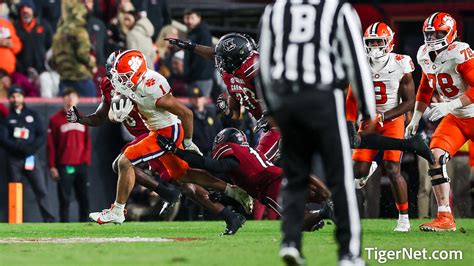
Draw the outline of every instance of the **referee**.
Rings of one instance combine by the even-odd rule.
[[[261,93],[267,108],[280,127],[283,141],[282,148],[283,167],[287,177],[283,180],[282,197],[282,225],[283,237],[280,255],[287,265],[303,265],[305,261],[301,253],[301,231],[308,184],[308,177],[312,169],[312,158],[316,153],[320,153],[335,206],[336,236],[339,246],[339,265],[364,265],[364,261],[360,258],[361,246],[361,227],[355,193],[350,147],[345,118],[343,88],[350,82],[358,99],[361,114],[366,118],[374,119],[375,115],[374,91],[370,72],[363,48],[360,20],[350,4],[336,0],[278,0],[272,5],[267,6],[261,20],[260,31],[260,65]]]

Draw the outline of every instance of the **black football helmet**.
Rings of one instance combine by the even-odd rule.
[[[253,51],[257,49],[256,43],[250,36],[242,34],[236,33],[230,33],[221,37],[218,42],[215,48],[215,63],[216,67],[220,72],[225,71],[231,74],[237,69],[241,66],[245,59],[249,57]]]
[[[242,131],[235,128],[225,128],[218,133],[214,139],[213,150],[218,146],[223,143],[229,142],[231,143],[235,143],[240,145],[244,145],[248,144],[246,136]]]
[[[115,61],[115,60],[120,53],[122,53],[122,50],[118,50],[111,53],[108,57],[106,61],[105,67],[106,69],[106,77],[110,79],[112,78],[111,73],[111,71],[114,65]]]

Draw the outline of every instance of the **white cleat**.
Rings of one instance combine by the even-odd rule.
[[[356,189],[361,189],[367,184],[367,180],[368,181],[370,176],[366,177],[365,177],[358,179],[354,179],[354,184]]]
[[[293,247],[284,247],[280,249],[279,255],[285,263],[286,266],[295,266],[306,265],[306,261],[305,260],[297,249]]]
[[[411,226],[408,220],[398,220],[397,225],[393,230],[395,232],[409,232],[411,230]]]
[[[114,211],[114,206],[112,205],[110,209],[105,209],[101,212],[94,212],[89,214],[89,218],[95,222],[99,224],[108,224],[106,223],[122,224],[125,220],[125,216],[126,210],[121,212],[115,209]]]
[[[238,202],[243,206],[245,211],[249,214],[251,214],[253,209],[253,203],[254,201],[252,197],[248,195],[248,193],[244,190],[237,186],[229,185],[225,188],[224,194],[225,194]]]

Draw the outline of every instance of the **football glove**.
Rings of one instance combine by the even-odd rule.
[[[267,132],[271,129],[270,128],[268,124],[268,120],[266,116],[262,116],[256,123],[256,125],[254,131],[255,132],[260,132],[258,131],[263,130],[263,132]]]
[[[430,122],[431,121],[436,121],[442,118],[447,115],[452,111],[455,109],[462,107],[462,103],[460,99],[458,97],[458,99],[448,102],[437,103],[433,103],[431,108],[428,113]]]
[[[157,135],[157,141],[160,148],[166,152],[170,152],[175,153],[177,148],[175,143],[170,139],[161,135]]]
[[[127,118],[129,114],[133,109],[133,103],[130,99],[126,98],[128,99],[120,99],[117,107],[117,104],[112,104],[111,108],[112,112],[112,120],[116,122],[122,122]]]
[[[81,121],[81,117],[76,107],[75,106],[71,106],[73,107],[67,111],[66,116],[68,122],[73,123],[79,123]]]
[[[422,116],[422,112],[415,110],[413,115],[412,119],[406,128],[405,133],[405,138],[409,138],[415,135],[417,130],[418,130],[419,122],[421,120]]]
[[[165,38],[164,40],[168,41],[170,44],[175,46],[181,49],[192,51],[195,49],[196,45],[196,44],[193,43],[188,41],[184,41],[179,39],[173,38]]]
[[[221,112],[227,116],[230,114],[230,109],[229,104],[227,100],[223,94],[220,94],[218,98],[217,97],[216,105],[220,112]]]
[[[192,139],[184,139],[183,141],[183,145],[185,149],[186,150],[194,152],[202,156],[203,155],[202,153],[197,146],[193,143]]]

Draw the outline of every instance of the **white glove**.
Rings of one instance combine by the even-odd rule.
[[[415,110],[411,121],[407,127],[406,126],[405,134],[405,138],[409,138],[416,134],[419,124],[419,122],[422,116],[422,112]]]
[[[192,151],[202,156],[203,155],[202,153],[197,146],[193,143],[192,139],[184,139],[183,141],[183,145],[185,149],[185,150]]]
[[[442,118],[447,115],[452,111],[455,109],[462,107],[462,103],[460,99],[460,98],[457,99],[449,102],[437,103],[433,103],[431,109],[428,113],[430,122],[431,121],[436,121]]]
[[[112,104],[111,108],[112,112],[111,116],[112,116],[111,120],[117,122],[122,122],[127,118],[129,114],[133,109],[133,103],[130,99],[126,98],[128,99],[120,99],[117,108],[117,104]],[[109,119],[110,117],[110,111],[109,113]]]

